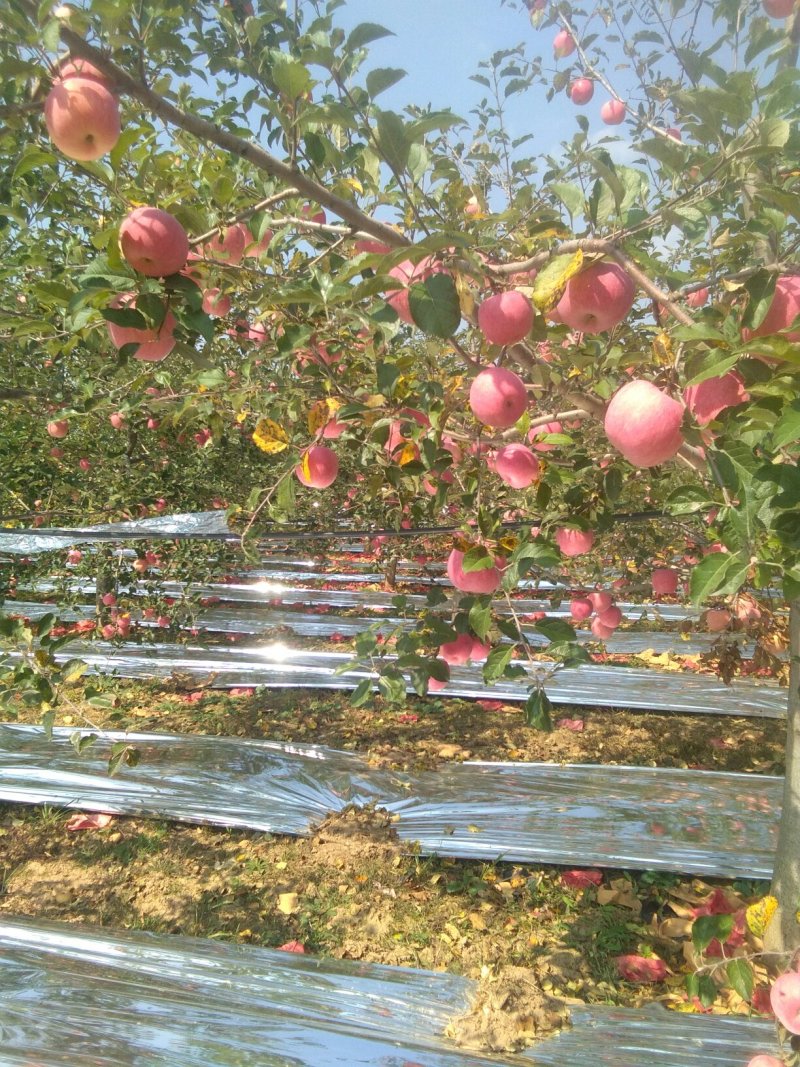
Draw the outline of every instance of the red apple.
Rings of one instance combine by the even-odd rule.
[[[553,434],[561,434],[563,430],[561,422],[556,421],[533,427],[528,434],[528,441],[536,452],[548,452],[553,450],[557,447],[555,444],[539,441],[538,438],[547,436]]]
[[[768,1054],[760,1054],[750,1060],[745,1067],[785,1067],[785,1061]]]
[[[687,295],[686,302],[689,307],[696,309],[703,307],[707,303],[709,296],[709,290],[706,286]]]
[[[260,240],[256,239],[250,230],[248,230],[248,242],[244,252],[245,258],[250,257],[256,258],[264,254],[268,249],[274,236],[274,232],[270,229],[266,229]]]
[[[517,374],[500,367],[490,366],[478,374],[472,382],[469,397],[470,408],[477,419],[486,425],[498,428],[507,428],[515,424],[527,407],[527,395],[524,384]]]
[[[733,370],[721,376],[707,379],[699,384],[687,387],[683,394],[686,405],[699,425],[703,426],[715,419],[725,409],[747,401],[751,398],[744,388],[744,381],[737,372]]]
[[[666,133],[673,139],[678,141],[682,141],[682,137],[680,129],[674,127],[670,127],[666,129]]]
[[[247,226],[242,223],[238,223],[228,227],[220,234],[215,235],[212,239],[203,246],[204,256],[219,260],[234,266],[239,264],[243,258],[246,246],[252,242],[252,236]]]
[[[64,81],[73,77],[79,77],[92,78],[110,87],[110,80],[103,72],[89,61],[81,57],[68,57],[59,66],[54,81]]]
[[[354,242],[354,247],[357,254],[385,254],[391,251],[390,246],[382,242],[372,239],[359,239]]]
[[[773,298],[765,318],[757,329],[742,328],[743,341],[784,331],[793,324],[800,314],[800,275],[786,275],[778,278]],[[800,341],[800,331],[794,330],[782,335],[789,341]]]
[[[616,263],[599,262],[590,266],[568,281],[564,292],[556,308],[559,319],[574,330],[594,334],[609,330],[624,320],[633,305],[636,289],[629,275]]]
[[[82,551],[75,549],[73,549],[68,552],[67,557],[67,563],[72,565],[76,565],[80,563],[82,559]]]
[[[769,17],[777,19],[783,19],[791,15],[794,9],[794,0],[762,0],[763,9]]]
[[[88,472],[91,468],[92,464],[86,457],[80,459],[78,465],[80,469],[84,472]]]
[[[101,597],[101,601],[104,606],[109,607],[113,607],[117,604],[117,600],[116,596],[112,593],[106,593]]]
[[[504,346],[517,343],[525,338],[533,327],[534,315],[533,306],[526,296],[517,290],[508,291],[494,294],[483,301],[478,310],[478,325],[486,340],[491,344]]]
[[[63,439],[69,434],[69,422],[65,419],[51,421],[47,425],[47,433],[52,437],[58,439]]]
[[[728,628],[732,620],[731,613],[723,609],[709,609],[704,614],[703,619],[707,627],[710,632],[721,632]]]
[[[54,447],[49,450],[49,455],[54,459],[59,460],[63,459],[65,454],[62,448]]]
[[[147,276],[158,277],[170,275],[178,272],[185,266],[189,252],[189,244],[186,232],[176,218],[168,212],[152,207],[140,207],[133,210],[122,222],[119,235],[120,248],[123,256],[134,269]]]
[[[679,581],[679,576],[677,571],[672,568],[656,568],[652,571],[651,578],[651,583],[654,596],[673,596],[677,593]]]
[[[626,108],[624,103],[618,99],[614,98],[607,101],[601,106],[600,113],[600,117],[605,124],[612,125],[617,125],[624,121],[626,113]]]
[[[569,557],[579,556],[590,551],[594,543],[595,536],[593,531],[586,531],[569,528],[560,528],[555,531],[555,540],[562,554]]]
[[[680,429],[684,409],[681,404],[664,393],[649,381],[635,380],[625,385],[614,395],[606,411],[604,427],[609,440],[633,466],[642,467],[655,466],[675,456],[683,443],[683,438]]]
[[[571,85],[568,91],[571,99],[574,104],[581,106],[589,102],[592,98],[594,91],[594,84],[592,80],[584,77],[575,80]]]
[[[400,319],[410,325],[415,325],[410,308],[410,296],[408,287],[413,284],[422,282],[433,273],[441,272],[447,273],[442,264],[430,257],[426,257],[418,263],[414,263],[410,260],[405,260],[389,271],[389,276],[403,283],[404,288],[391,290],[385,297],[386,302],[394,309]]]
[[[55,82],[45,101],[44,114],[49,136],[58,149],[70,158],[82,161],[96,160],[110,151],[116,144],[120,135],[120,122],[119,105],[117,99],[105,84],[93,77],[71,76]]]
[[[617,606],[612,606],[598,614],[597,618],[600,625],[613,631],[621,624],[623,617],[621,610]]]
[[[500,448],[497,452],[495,458],[495,469],[499,477],[508,485],[516,489],[522,489],[528,487],[539,478],[539,462],[531,450],[522,444],[513,443]]]
[[[114,412],[109,417],[109,421],[112,427],[117,430],[123,429],[126,423],[126,418],[124,413],[120,412]]]
[[[570,613],[573,621],[578,622],[584,621],[592,615],[593,609],[591,602],[586,598],[575,598],[570,601]]]
[[[596,616],[592,621],[590,628],[593,635],[601,640],[606,640],[613,636],[614,628],[604,625],[599,616]]]
[[[127,344],[137,344],[138,347],[134,353],[134,358],[141,361],[156,362],[160,361],[170,354],[176,343],[174,332],[177,325],[177,321],[171,311],[167,309],[163,320],[158,329],[150,328],[141,329],[133,327],[123,327],[110,322],[105,323],[112,343],[118,349]],[[136,298],[134,293],[124,293],[116,297],[111,304],[111,308],[136,308]]]
[[[800,1035],[800,973],[796,971],[790,971],[779,976],[773,984],[770,995],[770,1001],[772,1009],[777,1019],[790,1034]]]
[[[568,57],[574,53],[576,47],[576,43],[570,32],[566,30],[561,30],[556,36],[553,43],[554,56],[558,59]]]
[[[463,571],[462,562],[465,554],[457,549],[453,549],[448,557],[447,568],[447,574],[452,584],[461,591],[478,594],[487,594],[495,592],[500,585],[502,577],[500,570],[495,566],[477,571],[467,572]]]
[[[605,590],[598,590],[590,593],[587,598],[591,605],[595,613],[599,615],[605,612],[611,608],[613,601],[612,594]]]
[[[304,485],[315,488],[326,488],[334,482],[337,476],[339,465],[337,456],[328,446],[316,445],[308,449],[301,463],[295,467],[295,474],[299,481]]]
[[[473,646],[473,637],[468,634],[459,634],[453,641],[442,644],[439,649],[439,657],[443,659],[449,666],[466,664],[470,660]]]
[[[213,288],[204,291],[203,295],[202,308],[205,313],[212,317],[223,317],[230,312],[232,304],[230,297],[221,293],[220,288]]]
[[[306,203],[300,210],[300,217],[322,225],[326,224],[326,215],[324,209],[317,207],[310,203]]]

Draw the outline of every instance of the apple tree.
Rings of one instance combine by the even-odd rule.
[[[567,583],[573,623],[605,641],[621,623],[617,594],[676,596],[684,583],[714,631],[757,634],[763,654],[781,647],[782,604],[792,607],[786,787],[774,884],[778,906],[766,942],[788,958],[800,945],[800,355],[798,32],[792,5],[676,0],[594,6],[499,0],[518,14],[520,39],[482,62],[474,79],[485,93],[470,120],[450,110],[382,104],[405,72],[372,64],[368,47],[390,31],[372,22],[339,29],[341,0],[194,2],[88,0],[80,6],[7,0],[7,33],[0,45],[0,153],[3,189],[0,321],[4,431],[0,501],[4,521],[114,517],[160,507],[227,506],[246,543],[277,523],[347,521],[366,528],[446,525],[455,533],[438,546],[456,595],[432,595],[413,632],[397,634],[393,658],[381,657],[370,633],[357,642],[358,654],[377,663],[384,697],[443,684],[450,664],[485,660],[484,677],[529,677],[513,654],[525,656],[537,679],[525,709],[530,722],[547,729],[550,707],[540,678],[587,655],[563,619],[535,619],[536,636],[551,641],[544,661],[522,629],[510,595],[522,576]],[[511,130],[537,107],[557,109],[566,138],[557,146]]]

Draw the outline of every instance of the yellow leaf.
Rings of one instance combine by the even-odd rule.
[[[295,892],[279,893],[277,907],[280,912],[286,915],[291,915],[297,913],[300,909],[299,895]]]
[[[243,423],[248,418],[249,412],[243,409],[236,413],[235,418],[236,423],[239,424]]]
[[[498,547],[510,554],[517,546],[519,542],[517,535],[510,533],[501,537],[498,541]]]
[[[674,363],[674,353],[670,337],[667,333],[662,331],[657,336],[653,342],[652,347],[652,352],[654,360],[658,365],[670,365]]]
[[[569,279],[581,271],[584,260],[583,252],[579,250],[575,253],[555,257],[540,271],[536,278],[533,293],[534,304],[542,313],[553,309],[558,302]]]
[[[417,446],[412,442],[407,442],[397,457],[397,462],[401,467],[417,460],[419,454]]]
[[[281,426],[272,420],[263,418],[259,420],[252,436],[253,441],[260,450],[268,454],[275,454],[283,451],[288,448],[289,442],[288,436]]]
[[[766,896],[761,900],[749,906],[746,910],[746,918],[747,926],[756,937],[762,937],[778,906],[777,898],[770,896]]]
[[[312,475],[310,467],[309,453],[307,452],[303,454],[302,463],[302,469],[304,478],[308,483],[311,479]]]
[[[459,272],[455,272],[454,279],[459,300],[462,316],[467,319],[471,319],[475,312],[475,300],[467,278]]]
[[[311,408],[308,415],[308,425],[309,433],[313,435],[317,433],[333,418],[342,405],[338,400],[330,397],[317,401]]]

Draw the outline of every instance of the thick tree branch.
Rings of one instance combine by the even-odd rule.
[[[411,245],[410,240],[391,227],[370,217],[354,204],[334,194],[322,185],[260,147],[224,130],[201,116],[187,113],[170,103],[141,82],[132,77],[97,48],[88,43],[80,34],[62,25],[61,38],[74,55],[90,60],[112,80],[118,88],[141,102],[154,114],[166,122],[184,130],[204,142],[211,143],[248,162],[327,208],[353,226],[393,247]],[[24,5],[33,22],[37,21],[36,6],[25,0]]]

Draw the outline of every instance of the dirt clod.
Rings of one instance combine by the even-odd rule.
[[[517,1051],[557,1032],[569,1022],[569,1012],[565,1002],[543,991],[534,972],[522,967],[507,967],[495,973],[487,973],[480,981],[476,997],[468,1012],[450,1022],[445,1034],[461,1047],[483,1052],[506,1052]]]

